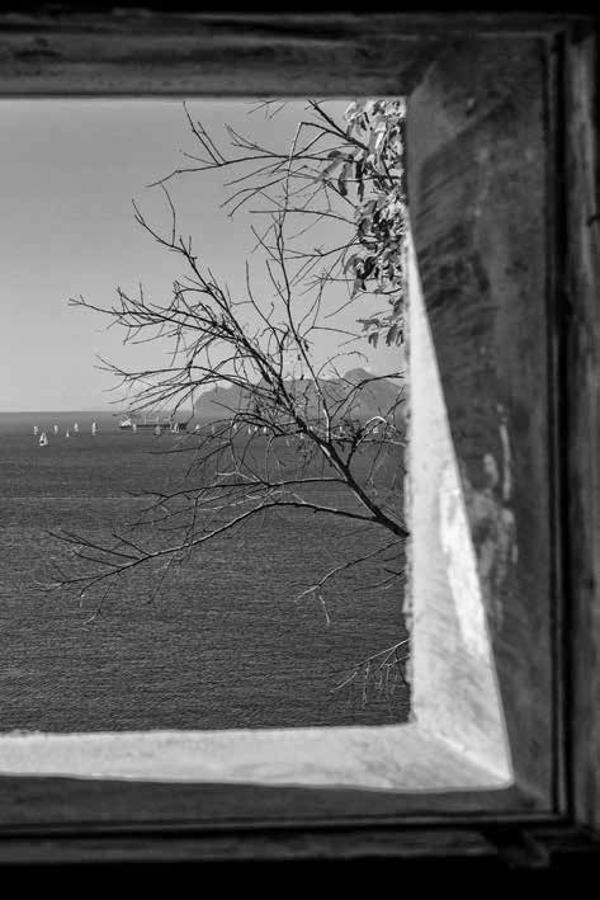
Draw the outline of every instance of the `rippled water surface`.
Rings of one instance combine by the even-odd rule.
[[[266,516],[259,525],[209,547],[171,575],[151,602],[153,579],[143,572],[127,581],[91,622],[92,609],[70,595],[45,592],[39,585],[47,576],[49,556],[65,554],[47,532],[60,528],[102,537],[135,515],[142,501],[128,492],[179,484],[186,461],[183,454],[160,454],[150,431],[118,431],[114,419],[98,417],[100,433],[92,438],[89,414],[0,414],[0,728],[59,732],[170,728],[286,727],[320,725],[387,724],[407,718],[408,691],[400,681],[393,693],[377,691],[372,680],[365,694],[360,686],[332,692],[358,661],[404,638],[400,590],[372,589],[381,574],[373,565],[343,574],[328,595],[326,612],[315,599],[294,599],[313,577],[377,544],[374,529],[294,511]],[[40,428],[50,427],[48,448],[39,448],[31,430],[36,421]],[[83,431],[66,441],[62,434],[77,416]],[[61,429],[57,438],[50,431],[55,421]],[[177,437],[165,434],[162,449]]]

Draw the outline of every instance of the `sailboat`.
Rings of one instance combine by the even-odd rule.
[[[69,428],[66,429],[65,438],[70,438],[70,435]]]
[[[39,439],[39,446],[47,446],[48,444],[48,440],[46,432],[42,432],[42,433]]]
[[[33,435],[36,436],[38,435],[39,429],[37,425],[34,425],[33,428]]]
[[[75,422],[73,426],[73,429],[74,433],[78,433],[79,431],[79,426],[77,422]]]
[[[59,426],[56,424],[54,424],[53,428],[54,434],[58,434],[59,430]]]
[[[132,432],[135,433],[137,432],[137,424],[134,422],[133,421],[131,428],[132,428]]]
[[[94,437],[97,433],[97,424],[95,420],[92,421],[91,432],[93,436],[94,434]]]
[[[160,437],[162,432],[160,424],[156,424],[155,428],[154,429],[154,433],[155,437]]]

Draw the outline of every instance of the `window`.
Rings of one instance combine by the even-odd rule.
[[[439,823],[442,816],[480,824],[489,821],[598,824],[594,786],[598,778],[594,535],[597,531],[593,492],[596,454],[594,365],[589,335],[597,336],[597,211],[587,206],[595,195],[593,92],[596,84],[594,32],[586,31],[586,21],[456,22],[451,39],[417,20],[330,18],[315,38],[310,17],[287,19],[288,31],[271,19],[257,16],[245,56],[235,48],[239,18],[174,18],[166,31],[150,16],[131,33],[122,25],[105,28],[102,40],[48,25],[46,43],[37,42],[32,31],[13,29],[2,38],[16,60],[3,70],[4,91],[18,93],[59,92],[74,88],[100,93],[118,90],[282,95],[282,71],[293,93],[408,93],[409,199],[421,287],[421,348],[434,348],[455,458],[439,462],[443,490],[438,513],[446,527],[437,536],[450,593],[473,605],[454,608],[452,621],[422,631],[427,672],[444,688],[444,668],[457,656],[440,649],[440,630],[471,649],[471,661],[486,657],[485,632],[472,630],[472,613],[461,615],[481,602],[490,628],[495,677],[490,676],[485,695],[501,698],[500,706],[487,705],[502,741],[505,726],[511,766],[501,764],[493,781],[444,794],[216,785],[197,786],[5,777],[6,825],[26,824],[38,828],[57,822],[81,829],[88,825],[193,823],[199,834],[219,822],[238,825],[254,820],[277,828],[290,816],[308,831],[327,825]],[[481,698],[478,666],[459,672],[466,689],[446,698],[461,707],[461,697]],[[465,540],[465,522],[473,565],[465,584],[452,566],[453,551]],[[462,754],[442,703],[434,723]],[[131,62],[151,53],[154,64],[152,82]],[[414,595],[415,668],[419,667],[419,595]],[[76,81],[82,53],[97,62],[93,74]],[[351,62],[348,44],[362,50],[369,58],[368,68]],[[266,71],[259,50],[268,32],[272,55]],[[369,760],[381,760],[382,743],[369,738]],[[106,58],[127,59],[131,65],[119,68],[118,83]],[[180,61],[176,69],[160,68],[174,47]],[[480,731],[483,713],[471,704],[473,733]],[[218,33],[218,70],[206,39]],[[415,576],[432,577],[425,564],[415,559]],[[113,27],[123,37],[118,49],[113,42]],[[433,504],[431,493],[413,499]]]

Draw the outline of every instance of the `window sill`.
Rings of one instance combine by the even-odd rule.
[[[8,735],[0,738],[0,773],[12,776],[48,776],[164,782],[171,781],[329,787],[418,792],[499,789],[510,786],[510,780],[467,759],[452,747],[414,723],[396,726],[265,730],[124,732],[75,735]]]

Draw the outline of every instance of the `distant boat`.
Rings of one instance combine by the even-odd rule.
[[[196,424],[194,429],[195,433],[199,433],[201,429],[201,428],[200,424]]]
[[[79,431],[79,426],[77,422],[75,422],[73,426],[73,429],[74,433],[78,433]]]
[[[119,422],[119,428],[124,429],[130,429],[135,432],[139,429],[151,428],[155,430],[158,425],[161,429],[161,431],[166,430],[176,433],[187,430],[187,423],[184,421],[175,421],[164,417],[160,418],[158,415],[150,416],[145,412],[141,421],[135,421],[132,415],[124,415]]]
[[[155,437],[160,437],[162,432],[160,424],[157,424],[154,429],[154,433]]]
[[[92,435],[96,435],[98,430],[96,421],[94,420],[93,419],[91,427],[91,431]]]
[[[70,438],[70,433],[68,428],[66,429],[65,438]]]
[[[38,435],[39,429],[37,425],[34,425],[33,428],[33,435],[36,436]]]
[[[59,432],[59,427],[56,423],[53,427],[54,434],[58,434]]]
[[[42,433],[39,439],[39,446],[47,446],[48,444],[48,440],[46,432],[42,432]]]

